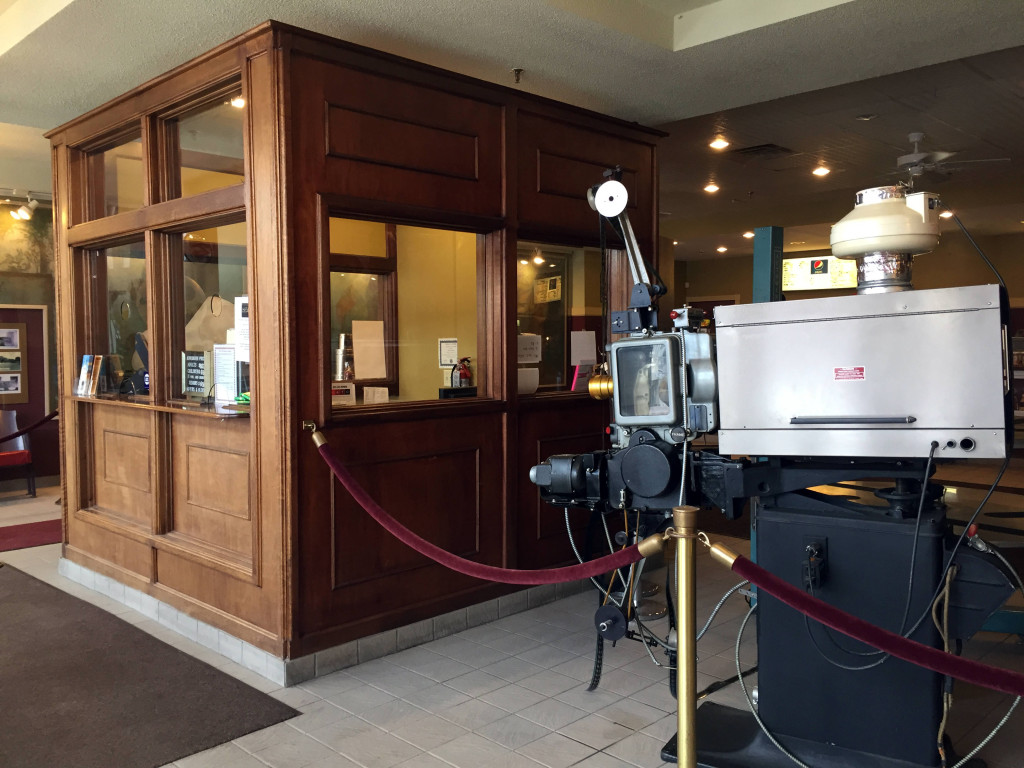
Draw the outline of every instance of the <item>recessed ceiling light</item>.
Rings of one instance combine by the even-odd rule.
[[[713,181],[704,187],[704,191],[711,193],[718,192],[719,188]]]
[[[712,148],[718,150],[724,149],[731,144],[721,136],[718,136],[708,145]]]
[[[748,231],[743,233],[742,237],[749,239],[754,237],[755,233],[751,231]]]
[[[817,166],[812,172],[815,176],[824,176],[830,173],[830,169],[822,165]]]
[[[232,98],[229,102],[231,106],[239,109],[245,107],[245,99],[240,96],[237,96]]]
[[[674,240],[672,242],[673,246],[674,246],[678,245],[678,241]]]
[[[525,259],[521,259],[520,262],[521,265],[528,265],[529,261]]]
[[[874,113],[867,113],[858,115],[854,118],[859,121],[869,121],[877,118],[879,116]]]
[[[942,218],[946,219],[950,218],[954,215],[952,211],[947,210],[943,210],[939,215],[941,219]]]
[[[716,250],[720,253],[724,253],[728,250],[727,247],[723,246],[719,246]]]

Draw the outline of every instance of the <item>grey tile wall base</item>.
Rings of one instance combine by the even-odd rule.
[[[591,585],[586,580],[556,585],[539,586],[346,643],[295,659],[278,658],[230,634],[198,620],[151,596],[61,557],[58,563],[58,572],[66,578],[130,608],[169,629],[281,686],[290,686],[437,639],[580,592]]]

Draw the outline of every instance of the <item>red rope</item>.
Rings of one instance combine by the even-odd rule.
[[[452,570],[480,579],[512,584],[528,585],[551,584],[593,577],[634,563],[643,558],[636,544],[599,559],[568,567],[534,570],[519,570],[496,567],[461,558],[425,540],[405,527],[387,512],[360,486],[338,458],[329,444],[325,443],[319,447],[320,453],[338,480],[348,491],[352,497],[369,515],[394,536],[413,549]]]
[[[733,564],[732,570],[742,578],[749,581],[790,607],[831,628],[898,658],[929,670],[987,688],[1016,696],[1024,696],[1024,674],[1007,670],[957,656],[908,639],[849,614],[797,588],[740,555]]]
[[[15,439],[32,431],[46,422],[55,418],[58,414],[58,410],[56,409],[31,425],[22,429],[4,436],[0,438],[0,444]]]

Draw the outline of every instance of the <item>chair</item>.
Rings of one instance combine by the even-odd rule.
[[[28,434],[9,440],[0,442],[0,473],[5,475],[10,474],[26,478],[29,496],[36,497],[36,480],[33,466]],[[17,431],[17,413],[12,410],[0,410],[0,438],[13,433]]]

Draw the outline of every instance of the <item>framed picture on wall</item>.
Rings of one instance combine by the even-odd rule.
[[[22,390],[22,378],[21,374],[0,374],[0,395],[12,395],[21,394]]]
[[[22,354],[20,349],[5,349],[0,349],[0,373],[5,372],[20,372],[22,369]]]
[[[0,305],[0,408],[37,402],[40,409],[44,414],[49,407],[49,359],[47,341],[46,307],[37,305]]]

